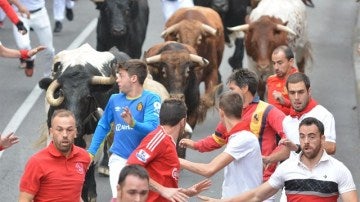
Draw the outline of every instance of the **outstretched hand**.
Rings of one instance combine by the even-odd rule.
[[[35,55],[39,52],[43,51],[43,50],[47,48],[44,46],[39,46],[35,48],[28,51],[28,57],[30,58]]]
[[[195,147],[195,142],[193,140],[185,138],[184,138],[180,140],[179,145],[181,148],[187,148],[194,149]]]
[[[200,183],[195,184],[192,186],[186,189],[185,189],[180,190],[188,196],[191,197],[200,193],[203,191],[207,190],[212,184],[211,180],[210,179],[206,179],[199,182]]]
[[[0,146],[5,149],[10,147],[15,144],[19,142],[19,138],[12,132],[11,133],[7,135],[4,137],[3,138],[0,134]]]
[[[181,193],[181,188],[165,188],[165,191],[161,193],[161,197],[162,196],[172,202],[185,202],[187,201],[189,197],[185,194],[182,191]]]

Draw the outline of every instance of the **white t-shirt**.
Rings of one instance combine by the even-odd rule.
[[[285,133],[289,139],[293,142],[297,144],[299,144],[299,125],[302,120],[308,117],[313,117],[317,119],[323,123],[324,127],[324,133],[326,140],[327,141],[332,142],[336,142],[335,120],[334,119],[333,115],[326,109],[322,106],[321,105],[317,105],[310,111],[299,118],[295,117],[294,118],[289,115],[284,118],[283,123],[283,128]]]
[[[263,172],[262,158],[258,139],[254,134],[248,131],[242,131],[235,133],[230,136],[226,147],[224,151],[230,155],[235,159],[224,168],[224,179],[222,187],[222,198],[225,198],[234,196],[256,187],[262,183]]]

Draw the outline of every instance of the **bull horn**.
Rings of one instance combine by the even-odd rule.
[[[155,62],[160,62],[161,60],[161,54],[157,54],[159,55],[152,56],[145,59],[146,63],[148,64],[157,63]]]
[[[60,85],[57,79],[50,84],[46,92],[46,99],[50,105],[55,107],[60,105],[63,101],[64,100],[64,96],[63,95],[59,95],[59,97],[55,99],[54,96],[54,94],[57,88],[59,88]]]
[[[179,24],[178,23],[171,26],[166,29],[161,33],[161,37],[164,38],[168,35],[172,33],[173,32],[178,29]]]
[[[237,31],[235,32],[245,31],[249,30],[249,24],[244,24],[242,25],[241,25],[233,27],[228,27],[227,29],[230,31]]]
[[[287,32],[296,36],[297,35],[293,30],[288,27],[283,25],[277,24],[277,30],[282,31],[283,31]]]
[[[190,59],[194,62],[200,63],[198,64],[201,66],[206,66],[210,63],[209,62],[208,60],[204,58],[194,54],[190,54]]]
[[[91,84],[98,85],[111,85],[115,83],[115,78],[112,76],[108,77],[100,76],[93,76],[91,79]]]
[[[214,28],[208,25],[204,24],[202,24],[202,29],[206,31],[206,32],[212,34],[210,35],[216,36],[217,32],[218,31]]]

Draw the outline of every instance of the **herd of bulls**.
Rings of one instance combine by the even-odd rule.
[[[143,58],[148,65],[150,76],[145,83],[145,88],[151,87],[161,94],[163,98],[170,97],[179,97],[185,100],[188,110],[187,122],[193,129],[197,123],[205,119],[207,110],[214,105],[215,96],[221,82],[221,75],[219,71],[225,45],[234,42],[235,46],[234,54],[227,60],[234,70],[243,67],[243,57],[247,58],[247,67],[253,70],[258,74],[261,81],[265,81],[272,72],[271,53],[274,48],[280,45],[289,45],[296,54],[297,65],[300,71],[304,71],[304,66],[311,57],[310,44],[307,40],[305,7],[301,0],[263,0],[252,10],[248,19],[249,9],[255,2],[248,0],[194,0],[195,4],[200,6],[179,9],[167,20],[163,32],[158,34],[166,40],[162,43],[156,44],[144,53]],[[97,28],[97,46],[95,50],[86,44],[76,49],[58,53],[55,57],[52,69],[52,78],[43,79],[39,83],[40,87],[46,90],[46,98],[50,106],[48,113],[48,126],[52,113],[59,108],[65,108],[73,111],[76,117],[78,134],[75,143],[85,148],[86,144],[83,138],[85,134],[92,134],[110,95],[119,91],[115,80],[116,63],[133,58],[141,58],[142,46],[145,39],[149,16],[149,8],[147,0],[93,0],[100,13]],[[82,196],[84,201],[95,201],[97,196],[94,173],[95,166],[92,165],[87,174]],[[199,86],[202,81],[205,85],[205,92],[201,96]],[[114,45],[117,49],[110,50]]]

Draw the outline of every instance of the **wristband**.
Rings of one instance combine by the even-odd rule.
[[[20,49],[22,50],[18,50],[20,51],[20,56],[21,54],[20,58],[26,60],[24,59],[29,59],[30,57],[28,55],[29,50],[24,49]]]
[[[1,145],[0,147],[0,151],[2,151],[4,149]]]
[[[297,151],[294,152],[297,153],[297,154],[301,152],[301,146],[298,144],[296,144],[298,147]]]

